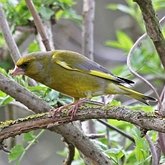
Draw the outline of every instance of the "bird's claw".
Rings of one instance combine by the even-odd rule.
[[[66,105],[60,107],[55,109],[51,109],[50,112],[52,114],[50,114],[53,118],[57,118],[57,114],[61,112],[65,109],[69,107],[70,107],[68,113],[66,113],[72,117],[70,119],[72,120],[75,116],[79,107],[87,100],[85,99],[81,99],[83,100],[79,100],[76,102]]]

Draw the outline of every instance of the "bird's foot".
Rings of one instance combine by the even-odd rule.
[[[87,99],[85,98],[83,99],[81,99],[73,103],[72,104],[71,108],[69,109],[68,114],[69,115],[71,116],[71,121],[73,119],[76,114],[78,109],[83,103],[87,101]]]
[[[54,118],[54,119],[57,118],[58,114],[68,107],[69,106],[72,104],[66,104],[68,105],[64,105],[57,108],[52,108],[50,111],[50,116]]]
[[[76,114],[76,113],[78,109],[83,103],[87,101],[87,99],[81,99],[77,101],[76,102],[65,105],[55,109],[51,109],[50,112],[50,116],[54,117],[52,118],[57,118],[57,114],[58,114],[69,107],[70,107],[68,113],[68,115],[72,116],[71,117],[71,121],[73,119]]]
[[[69,109],[68,114],[69,115],[71,116],[71,121],[73,119],[76,114],[78,109],[83,103],[87,101],[87,99],[85,98],[83,99],[81,99],[73,103],[72,104],[71,108]]]

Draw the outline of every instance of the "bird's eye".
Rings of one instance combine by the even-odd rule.
[[[20,67],[24,69],[25,68],[27,68],[28,64],[28,62],[24,63],[23,64],[18,67]]]

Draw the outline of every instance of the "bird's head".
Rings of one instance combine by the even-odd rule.
[[[44,65],[47,61],[46,55],[34,53],[31,54],[23,57],[22,57],[17,61],[14,69],[11,74],[14,76],[19,75],[26,75],[33,78],[36,75],[40,73],[40,72],[44,67]]]

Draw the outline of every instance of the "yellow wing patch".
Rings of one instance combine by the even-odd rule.
[[[66,62],[62,61],[56,60],[56,63],[63,67],[64,68],[70,70],[78,71],[84,73],[99,77],[104,78],[111,80],[115,80],[115,78],[111,75],[100,71],[94,70],[90,70],[88,71],[76,69],[77,68],[72,68],[69,66],[68,65]]]
[[[60,60],[60,56],[57,55],[59,54],[54,54],[53,57],[54,58],[56,63],[64,68],[69,70],[81,72],[87,74],[88,74],[99,77],[111,80],[115,80],[115,77],[113,75],[106,73],[103,72],[98,70],[90,70],[80,69],[75,67],[75,68],[70,66],[68,63],[62,60]]]
[[[73,68],[72,68],[64,61],[56,60],[56,63],[66,69],[71,70],[75,70],[80,71],[80,70]]]
[[[112,75],[99,71],[95,70],[91,70],[90,69],[89,74],[99,77],[105,78],[111,80],[115,80],[115,79]]]

